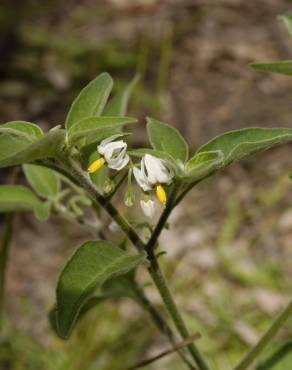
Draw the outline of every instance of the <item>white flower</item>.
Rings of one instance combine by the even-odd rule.
[[[159,158],[153,156],[147,153],[141,160],[141,168],[134,167],[133,172],[134,176],[136,180],[140,186],[144,191],[149,191],[155,187],[157,199],[163,204],[167,203],[166,202],[166,194],[161,184],[165,184],[169,183],[172,179],[174,175],[173,171],[168,167],[165,161]]]
[[[155,202],[153,200],[149,199],[147,200],[140,200],[140,204],[143,211],[145,215],[149,218],[153,218],[155,214],[156,209]]]
[[[108,167],[115,170],[120,170],[125,167],[128,163],[130,158],[126,151],[127,151],[127,143],[122,140],[115,141],[115,139],[122,135],[118,134],[110,137],[104,140],[98,145],[97,150],[101,157],[95,161],[89,166],[88,171],[89,173],[93,173],[100,169],[107,162]]]

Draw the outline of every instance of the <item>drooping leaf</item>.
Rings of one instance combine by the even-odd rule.
[[[60,337],[65,338],[69,336],[73,326],[81,309],[92,296],[96,292],[100,289],[106,281],[113,278],[127,273],[145,260],[145,254],[131,255],[121,249],[114,246],[109,242],[105,241],[91,241],[83,244],[74,254],[64,268],[59,278],[57,289],[57,330]]]
[[[101,115],[110,93],[113,85],[113,81],[108,73],[102,73],[92,81],[84,88],[73,102],[66,119],[65,125],[67,129],[68,129],[76,123],[88,117],[97,116]]]
[[[41,221],[46,221],[49,217],[51,213],[52,207],[52,202],[49,200],[46,201],[41,203],[37,205],[34,209],[34,214],[37,219]]]
[[[71,127],[68,131],[68,139],[70,143],[75,143],[79,140],[82,140],[82,146],[87,145],[97,140],[104,137],[111,136],[115,130],[119,128],[128,124],[136,123],[138,121],[134,118],[128,117],[113,117],[103,116],[101,117],[89,117],[78,122]]]
[[[60,177],[58,173],[48,168],[42,166],[30,164],[26,164],[22,166],[27,180],[33,189],[41,196],[47,198],[55,197],[54,196],[59,193],[60,189]]]
[[[233,162],[238,161],[254,153],[268,149],[276,145],[292,141],[292,128],[246,128],[239,130],[231,131],[218,136],[202,146],[198,149],[197,153],[221,151],[223,155],[222,167],[225,167]]]
[[[10,212],[29,211],[33,211],[42,204],[40,201],[30,189],[20,185],[0,185],[0,212],[3,213]]]
[[[103,116],[125,116],[127,112],[129,100],[136,85],[139,80],[139,76],[137,74],[130,83],[120,92],[116,94],[113,98],[107,105],[104,112]]]
[[[188,159],[188,148],[187,144],[184,139],[176,128],[171,126],[167,124],[151,118],[147,118],[147,127],[148,135],[150,143],[154,149],[167,153],[175,159],[184,162]]]
[[[265,62],[259,62],[250,64],[249,66],[258,71],[263,72],[269,72],[282,74],[287,75],[292,75],[292,63],[291,59],[286,61]]]
[[[8,134],[0,134],[0,168],[21,164],[30,162],[42,159],[55,157],[61,149],[64,142],[65,136],[65,131],[60,129],[51,130],[39,139],[32,142],[26,141],[22,139],[16,138],[12,135]]]
[[[185,180],[193,182],[201,179],[207,176],[221,167],[223,163],[224,157],[222,151],[211,151],[207,152],[203,152],[199,153],[194,156],[187,162],[185,170]]]
[[[288,341],[290,342],[277,343],[273,345],[267,350],[263,354],[259,360],[256,370],[290,370],[292,363],[292,341]]]

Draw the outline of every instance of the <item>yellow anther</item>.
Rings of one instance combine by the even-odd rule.
[[[163,187],[161,186],[163,185],[157,184],[156,187],[156,196],[160,203],[164,205],[166,204],[167,200],[167,196],[165,191]]]
[[[91,173],[93,173],[99,170],[105,163],[105,159],[104,158],[100,158],[96,160],[92,163],[90,165],[88,168],[88,172]]]

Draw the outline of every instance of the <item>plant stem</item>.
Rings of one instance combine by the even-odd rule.
[[[120,215],[116,208],[101,195],[96,187],[91,181],[88,175],[84,173],[78,164],[75,161],[68,159],[63,159],[73,173],[73,177],[76,178],[80,185],[86,190],[93,200],[103,207],[112,218],[116,222],[131,241],[138,251],[146,250],[151,265],[148,270],[157,288],[170,315],[182,337],[185,338],[189,337],[189,333],[170,292],[168,288],[165,280],[161,272],[154,253],[154,247],[172,209],[172,204],[175,198],[176,189],[175,186],[169,198],[168,204],[163,213],[154,232],[156,237],[151,237],[147,245],[141,239],[134,229],[123,216]],[[198,365],[200,370],[209,370],[201,355],[194,345],[189,345],[188,348],[191,355]]]
[[[14,214],[10,214],[6,216],[6,220],[0,252],[0,320],[1,320],[3,313],[4,305],[5,283],[7,264],[12,237],[13,233],[13,226]]]
[[[251,349],[241,361],[233,370],[246,370],[252,363],[261,353],[266,347],[270,343],[277,333],[282,327],[292,313],[292,299],[283,311],[279,315],[272,324],[266,332],[260,339],[256,345]]]
[[[158,262],[154,254],[153,254],[151,258],[151,265],[148,270],[162,298],[166,308],[174,323],[177,329],[181,336],[185,339],[189,337],[190,335],[187,328],[185,323],[178,309],[166,282],[165,278],[162,273]],[[197,364],[200,370],[209,370],[208,366],[199,351],[193,343],[187,346],[189,350]]]
[[[163,335],[168,338],[170,343],[174,346],[177,344],[174,334],[171,329],[167,323],[156,308],[149,300],[145,294],[143,290],[137,283],[138,282],[133,282],[133,287],[137,296],[139,300],[140,305],[151,317],[156,326]],[[185,355],[181,349],[177,350],[182,359],[188,367],[188,368],[192,370],[197,370],[188,359]]]

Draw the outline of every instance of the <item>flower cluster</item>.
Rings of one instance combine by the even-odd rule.
[[[142,189],[144,193],[144,197],[140,202],[141,207],[147,217],[153,217],[155,210],[155,202],[151,199],[150,195],[152,191],[155,193],[156,197],[161,204],[165,207],[167,200],[167,194],[164,186],[169,184],[174,177],[174,173],[164,160],[146,153],[142,158],[141,162],[137,165],[133,165],[133,174],[138,184]],[[116,140],[122,135],[118,134],[119,135],[114,135],[102,141],[97,147],[97,152],[99,153],[100,157],[88,166],[88,172],[92,174],[100,169],[105,164],[111,169],[119,171],[126,167],[130,163],[130,158],[127,152],[127,143],[123,140]]]

